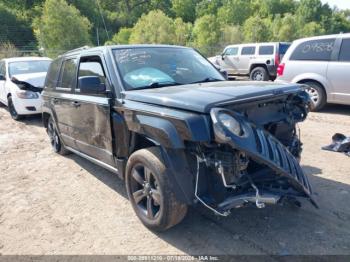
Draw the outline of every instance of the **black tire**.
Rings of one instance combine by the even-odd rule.
[[[49,137],[51,146],[54,152],[59,154],[62,155],[66,155],[70,153],[71,152],[67,150],[62,143],[59,136],[54,122],[51,116],[48,120],[47,133]]]
[[[310,96],[312,102],[311,111],[318,111],[322,109],[326,104],[327,103],[327,99],[325,91],[323,87],[319,84],[316,82],[310,81],[308,82],[307,82],[302,83],[310,87],[305,90],[307,91]]]
[[[254,81],[267,81],[269,80],[269,76],[267,70],[263,67],[257,67],[253,69],[250,74],[250,79]]]
[[[145,226],[152,230],[159,231],[164,231],[181,222],[187,213],[187,205],[180,203],[175,197],[174,193],[172,192],[167,172],[159,148],[155,147],[138,150],[131,155],[127,163],[125,180],[128,197],[135,212],[138,217]]]
[[[10,95],[8,98],[8,109],[10,114],[12,118],[13,119],[17,121],[22,119],[23,117],[23,116],[18,114],[16,109],[13,103],[12,98]]]

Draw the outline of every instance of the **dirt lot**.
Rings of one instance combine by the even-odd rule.
[[[143,227],[134,214],[128,202],[123,184],[115,175],[75,155],[64,157],[55,154],[51,151],[46,133],[42,127],[40,117],[31,117],[19,123],[11,120],[5,108],[0,108],[0,254],[202,254],[350,254],[350,158],[340,153],[321,151],[320,147],[329,143],[332,135],[337,131],[350,135],[350,107],[340,106],[330,106],[321,113],[312,113],[306,122],[301,125],[302,137],[304,144],[302,166],[309,176],[316,193],[315,197],[321,208],[317,210],[305,201],[301,209],[290,207],[270,207],[260,210],[253,208],[235,210],[231,216],[225,218],[217,217],[203,208],[191,208],[183,223],[164,233],[156,234]]]

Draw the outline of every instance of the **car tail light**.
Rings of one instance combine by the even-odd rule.
[[[280,62],[280,57],[278,53],[276,53],[275,56],[275,66],[279,66]]]
[[[281,65],[280,63],[277,69],[277,75],[279,76],[283,76],[284,71],[285,67],[285,65],[283,62]]]

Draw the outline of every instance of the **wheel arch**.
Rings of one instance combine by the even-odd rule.
[[[249,75],[255,68],[259,67],[263,67],[268,73],[268,69],[266,64],[262,63],[253,63],[255,64],[251,64],[249,72]]]

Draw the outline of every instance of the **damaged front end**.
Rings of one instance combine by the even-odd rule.
[[[232,208],[238,208],[253,202],[258,208],[263,208],[267,204],[275,204],[290,200],[296,203],[300,203],[295,199],[300,197],[309,199],[312,204],[318,207],[312,197],[312,190],[307,177],[300,166],[299,161],[302,145],[299,139],[295,123],[305,120],[308,112],[308,97],[303,91],[298,94],[284,98],[252,103],[248,105],[217,108],[213,108],[210,113],[214,131],[215,142],[198,145],[195,152],[197,166],[196,171],[195,195],[197,200],[219,215],[227,215]]]

